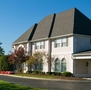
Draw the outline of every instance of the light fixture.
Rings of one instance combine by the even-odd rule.
[[[86,67],[88,67],[88,64],[90,63],[86,62]]]

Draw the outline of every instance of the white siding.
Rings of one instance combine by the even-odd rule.
[[[71,57],[71,56],[73,52],[73,37],[68,37],[68,46],[66,47],[60,47],[62,46],[55,48],[54,46],[55,40],[52,40],[51,42],[52,46],[51,44],[52,47],[51,48],[52,60],[52,64],[51,68],[53,72],[54,70],[55,67],[54,66],[54,61],[56,58],[60,58],[59,59],[61,63],[62,58],[65,58],[66,60],[67,67],[67,71],[69,71],[73,73],[73,61]]]

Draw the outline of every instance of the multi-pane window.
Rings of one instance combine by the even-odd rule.
[[[44,49],[45,45],[44,46],[44,41],[40,41],[42,42],[36,42],[35,45],[35,49]]]
[[[44,47],[44,41],[41,41],[40,44],[40,49],[43,49]]]
[[[64,57],[61,62],[61,72],[65,72],[66,70],[66,59]]]
[[[43,69],[43,63],[39,63],[35,64],[35,71],[42,71]]]
[[[37,42],[35,44],[35,49],[39,49],[40,44],[41,43]]]
[[[61,41],[61,46],[64,47],[68,45],[68,43],[67,38],[62,38]]]
[[[60,72],[60,62],[58,58],[55,60],[55,70],[56,72]]]
[[[56,39],[55,42],[55,47],[60,47],[60,39]]]

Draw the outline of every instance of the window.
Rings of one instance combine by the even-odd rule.
[[[61,62],[61,72],[65,72],[66,70],[66,59],[64,57]]]
[[[60,72],[60,62],[58,58],[55,60],[55,70],[56,72]]]
[[[35,49],[39,49],[40,44],[41,43],[37,42],[35,44]]]
[[[41,41],[40,44],[40,49],[44,49],[44,41]]]
[[[55,42],[55,47],[60,47],[60,39],[56,39]]]
[[[40,41],[42,42],[36,42],[35,45],[35,49],[44,49],[45,48],[44,41]]]
[[[62,38],[61,41],[61,46],[64,47],[68,45],[68,43],[67,38]]]
[[[35,64],[35,71],[42,71],[43,69],[43,63],[39,63]]]

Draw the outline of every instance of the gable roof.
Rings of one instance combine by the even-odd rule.
[[[23,34],[15,41],[12,43],[15,44],[23,42],[27,42],[27,41],[31,40],[37,26],[37,24],[34,25],[30,28]]]
[[[77,9],[75,8],[68,10],[64,12],[57,14],[56,16],[54,25],[51,36],[52,37],[63,35],[70,34],[76,34],[87,35],[91,35],[91,20],[89,19]]]
[[[75,8],[71,9],[60,13],[58,14],[54,14],[47,16],[37,24],[34,25],[29,29],[21,36],[14,42],[14,44],[17,43],[21,42],[30,41],[30,40],[33,41],[41,40],[46,38],[60,36],[70,34],[76,34],[87,35],[91,35],[91,20],[88,18],[77,9]]]
[[[62,12],[58,14],[56,14],[55,22],[53,28],[52,32],[51,37],[59,36],[72,33],[73,32],[74,22],[74,12],[75,8],[72,9],[64,12]]]
[[[51,27],[53,21],[54,15],[53,13],[52,15],[50,15],[46,17],[38,23],[37,27],[32,39],[33,40],[39,39],[48,38]]]

